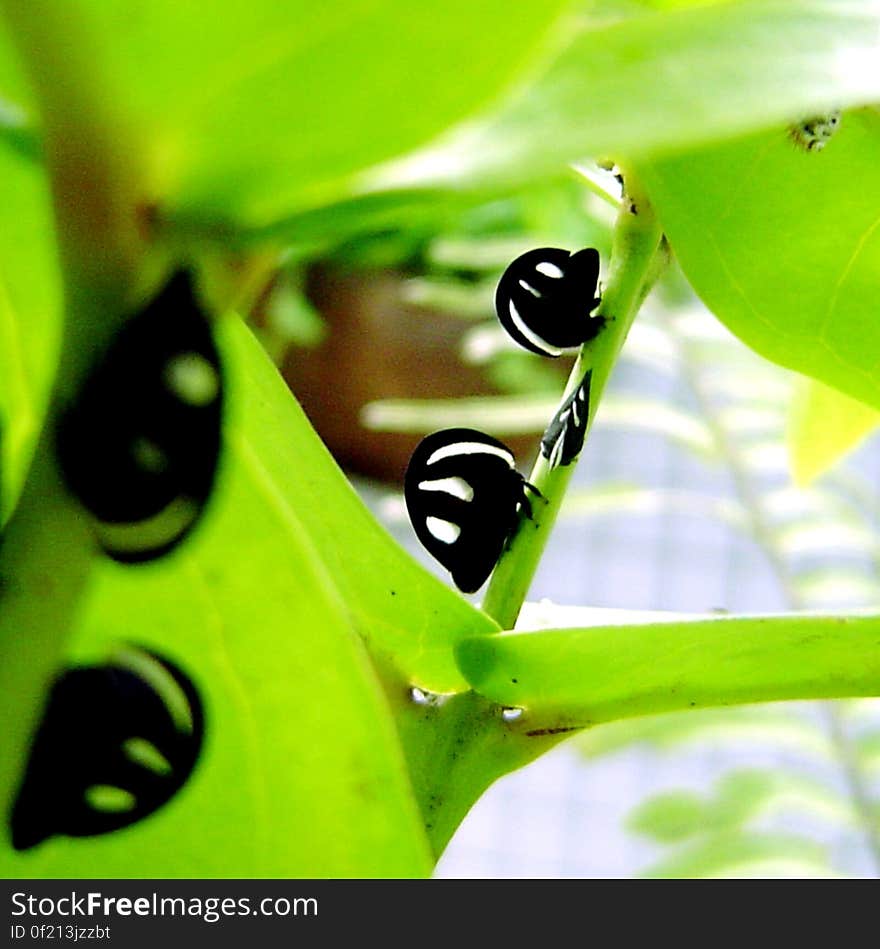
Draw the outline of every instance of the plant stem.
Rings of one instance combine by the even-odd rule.
[[[44,132],[45,158],[52,192],[58,250],[65,290],[64,334],[55,385],[57,397],[70,397],[93,362],[95,353],[103,349],[144,287],[140,286],[152,243],[146,210],[154,196],[150,194],[150,163],[153,150],[146,130],[140,129],[108,93],[114,78],[106,73],[107,51],[103,49],[89,14],[80,4],[59,4],[51,0],[0,0],[0,8],[36,94]]]
[[[592,370],[588,435],[607,382],[634,318],[649,289],[661,236],[660,227],[646,196],[631,176],[626,176],[627,193],[615,227],[609,277],[596,315],[606,318],[607,324],[600,334],[582,348],[567,382],[563,399],[570,395],[581,383],[587,371]],[[529,589],[575,468],[575,463],[551,468],[547,459],[540,453],[528,480],[546,500],[535,499],[532,519],[523,519],[493,573],[482,607],[505,630],[513,627]]]
[[[540,737],[621,719],[681,710],[788,700],[875,696],[880,692],[880,615],[777,614],[674,619],[662,622],[560,628],[475,636],[455,645],[460,670],[476,692],[499,705],[521,707],[525,712],[515,726],[529,736]]]

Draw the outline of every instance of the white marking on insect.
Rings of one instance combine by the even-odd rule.
[[[523,337],[543,352],[557,357],[563,353],[563,349],[552,346],[536,334],[527,326],[518,312],[513,301],[509,300],[509,311],[511,319],[517,329]]]
[[[164,379],[166,387],[183,402],[196,407],[203,407],[211,404],[218,396],[220,389],[220,381],[216,370],[206,358],[198,352],[180,352],[167,361],[164,370]]]
[[[464,501],[469,502],[474,499],[474,491],[471,485],[461,477],[455,476],[446,478],[420,482],[418,485],[419,490],[441,492],[451,495]]]
[[[536,271],[554,279],[558,279],[564,277],[564,272],[559,267],[552,263],[548,262],[541,262],[534,267]]]
[[[425,520],[425,525],[430,534],[441,543],[450,544],[454,543],[459,537],[462,529],[457,525],[443,519],[429,516]]]
[[[157,547],[169,542],[181,533],[198,516],[198,507],[192,499],[179,496],[170,501],[162,510],[142,520],[128,523],[98,522],[96,528],[98,539],[105,548],[119,554],[137,552],[144,547],[144,537],[149,537],[151,547]]]
[[[459,442],[444,446],[434,451],[425,462],[427,466],[449,457],[465,456],[479,454],[485,454],[494,455],[503,459],[510,468],[514,467],[515,461],[514,457],[510,451],[502,447],[478,442]]]
[[[539,298],[541,297],[541,293],[525,281],[521,279],[518,282],[521,287],[533,295],[534,297]]]
[[[578,406],[576,401],[571,404],[571,411],[576,425],[579,426],[580,424],[580,417],[578,411]]]

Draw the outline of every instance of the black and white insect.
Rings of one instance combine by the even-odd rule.
[[[109,664],[68,668],[54,682],[43,718],[33,741],[25,776],[14,803],[10,820],[13,847],[18,850],[30,849],[52,836],[84,837],[116,831],[148,816],[169,801],[184,786],[195,766],[203,743],[204,723],[202,704],[191,680],[175,665],[147,651],[130,648]]]
[[[563,402],[543,435],[541,442],[541,453],[548,461],[551,468],[569,465],[575,460],[582,450],[586,434],[590,407],[590,389],[592,372],[588,371],[580,384]]]
[[[118,561],[132,563],[155,559],[175,547],[195,525],[211,493],[220,454],[223,386],[219,355],[212,337],[210,321],[198,302],[190,273],[180,270],[146,307],[129,319],[86,380],[74,402],[62,416],[56,437],[60,467],[70,490],[95,518],[98,540],[105,552]]]
[[[561,248],[540,248],[521,255],[508,266],[498,284],[495,297],[496,313],[503,327],[518,344],[539,355],[558,357],[566,350],[579,346],[596,336],[604,326],[604,318],[590,314],[601,302],[597,294],[600,260],[598,251],[590,247],[573,254]]]
[[[476,592],[488,578],[519,521],[521,514],[531,518],[531,504],[525,488],[536,492],[516,469],[513,453],[499,440],[473,429],[454,428],[433,433],[422,440],[411,457],[405,477],[405,502],[417,537],[429,552],[450,572],[457,587],[467,593]]]
[[[840,110],[833,110],[826,114],[814,116],[800,121],[789,127],[789,136],[799,147],[806,151],[821,151],[838,130],[841,122],[841,115]]]

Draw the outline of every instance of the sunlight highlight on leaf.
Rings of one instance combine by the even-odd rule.
[[[792,472],[795,480],[801,487],[810,483],[836,464],[866,439],[880,424],[880,411],[854,399],[815,380],[801,378],[797,384],[790,408],[788,431],[788,447]]]

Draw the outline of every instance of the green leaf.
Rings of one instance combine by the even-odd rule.
[[[493,779],[534,758],[558,740],[513,734],[498,706],[466,691],[452,697],[435,694],[468,688],[453,658],[453,644],[466,636],[496,631],[494,623],[412,561],[373,520],[314,435],[265,353],[240,323],[229,319],[220,324],[220,340],[228,370],[230,415],[226,423],[226,455],[217,492],[198,532],[173,556],[152,565],[130,569],[98,562],[74,647],[79,659],[102,658],[121,641],[149,646],[181,664],[205,693],[210,733],[204,762],[181,796],[155,816],[118,835],[88,842],[55,840],[33,853],[6,857],[10,875],[131,874],[174,875],[420,875],[430,870],[424,831],[438,853],[474,801]],[[20,746],[26,740],[30,718],[21,713],[26,698],[32,713],[35,699],[12,688],[4,692],[3,719]],[[55,548],[39,536],[31,549],[36,576],[53,572]],[[3,672],[15,684],[29,655],[5,652]],[[55,596],[36,599],[54,611],[71,609],[71,601]],[[413,684],[428,692],[428,703],[412,701]],[[3,766],[15,766],[11,751]]]
[[[52,232],[51,208],[45,176],[41,168],[0,145],[0,482],[2,486],[1,521],[8,517],[19,495],[47,407],[58,350],[61,326],[61,290]]]
[[[123,643],[135,643],[172,659],[192,677],[206,705],[206,744],[198,768],[182,792],[165,808],[129,829],[89,840],[53,839],[35,850],[6,856],[1,863],[6,876],[408,876],[428,873],[432,863],[407,767],[383,688],[358,632],[363,632],[382,659],[386,648],[443,682],[445,666],[429,637],[434,614],[448,610],[464,627],[487,628],[490,622],[415,565],[374,525],[315,438],[279,377],[244,327],[235,319],[221,322],[220,338],[227,365],[229,413],[226,423],[226,453],[219,483],[201,528],[174,555],[136,569],[99,561],[72,652],[82,661],[104,658]],[[400,607],[379,577],[400,580]],[[340,543],[340,561],[328,561],[323,554]],[[397,636],[409,636],[409,648],[397,646]],[[370,598],[369,585],[382,589]]]
[[[705,816],[705,804],[697,794],[687,791],[672,791],[657,795],[640,805],[628,817],[627,826],[635,832],[663,843],[673,843],[692,836],[701,830]]]
[[[226,427],[227,452],[217,492],[198,532],[173,557],[137,569],[99,563],[73,652],[80,661],[102,658],[122,641],[148,646],[177,662],[194,678],[208,705],[208,742],[203,762],[182,793],[156,815],[123,832],[90,841],[53,840],[34,853],[6,856],[9,875],[253,875],[422,875],[430,869],[424,830],[438,853],[474,801],[493,779],[531,760],[559,740],[554,736],[536,738],[514,733],[496,705],[466,691],[452,697],[426,691],[467,687],[452,659],[452,644],[466,634],[495,631],[494,623],[414,563],[374,522],[309,428],[282,381],[248,331],[234,320],[221,323],[220,338],[227,364],[231,411]],[[42,549],[43,570],[51,569],[51,550]],[[412,683],[422,686],[422,700],[413,701]],[[19,709],[8,695],[11,722]]]
[[[843,795],[814,779],[779,771],[767,772],[751,769],[742,769],[725,774],[717,781],[715,798],[709,810],[711,828],[719,831],[740,826],[761,814],[773,811],[789,814],[800,812],[828,820],[837,825],[849,826],[853,823],[854,816],[851,802]]]
[[[233,352],[241,364],[242,381],[239,397],[246,401],[242,411],[252,413],[255,420],[231,432],[230,443],[249,468],[251,478],[274,498],[278,517],[285,520],[295,516],[297,526],[309,536],[317,557],[322,558],[357,632],[363,637],[377,662],[391,666],[410,683],[433,692],[453,692],[468,688],[453,657],[453,645],[466,636],[497,631],[495,623],[415,562],[375,521],[312,430],[282,379],[246,328],[232,322],[227,330]]]
[[[322,6],[300,0],[227,0],[220,12],[214,3],[165,0],[138,4],[135,12],[125,0],[75,0],[66,15],[80,20],[95,49],[96,69],[106,76],[107,92],[152,148],[157,190],[179,213],[254,225],[285,212],[346,196],[352,176],[364,168],[413,148],[494,98],[537,52],[566,0],[510,4],[497,0],[477,4],[454,0],[435,8],[398,0],[343,0]],[[65,38],[48,36],[47,44]]]
[[[880,425],[880,412],[815,380],[801,379],[796,388],[790,409],[788,424],[788,448],[793,477],[803,487],[831,468],[856,447]]]
[[[609,24],[604,17],[583,18],[568,45],[534,84],[524,87],[484,123],[465,127],[413,157],[392,165],[376,184],[413,188],[455,184],[513,184],[586,156],[645,156],[720,140],[748,130],[786,125],[798,117],[835,106],[869,103],[880,99],[880,75],[874,66],[879,52],[880,3],[843,4],[833,0],[753,0],[705,5],[630,18]]]
[[[798,614],[774,617],[723,617],[657,624],[504,633],[499,636],[465,640],[456,651],[463,672],[476,691],[499,704],[522,707],[525,711],[518,726],[527,734],[537,735],[577,728],[628,717],[680,709],[794,699],[878,695],[880,691],[880,618],[873,616],[828,616]]]
[[[754,818],[773,809],[790,815],[795,810],[830,819],[836,824],[847,826],[853,822],[852,808],[843,796],[814,780],[778,772],[768,772],[751,769],[741,769],[724,774],[716,783],[713,794],[705,800],[692,791],[670,791],[655,795],[632,812],[627,821],[629,829],[663,843],[672,843],[702,834],[718,835],[733,840],[737,833],[745,833],[745,825]]]
[[[639,169],[670,242],[688,279],[713,313],[752,348],[773,361],[817,379],[865,403],[880,409],[880,378],[876,371],[876,353],[880,344],[880,326],[876,318],[876,300],[880,291],[880,229],[876,211],[880,204],[880,168],[875,160],[880,141],[880,111],[868,109],[844,113],[839,130],[822,151],[805,151],[795,145],[782,128],[665,160],[646,163]]]
[[[823,847],[815,842],[791,835],[730,833],[714,835],[682,853],[659,863],[640,875],[651,878],[790,878],[835,877],[839,875],[832,870]]]
[[[663,752],[686,746],[700,745],[729,746],[751,749],[770,746],[826,762],[833,759],[834,751],[826,734],[797,712],[797,707],[790,705],[759,705],[727,708],[691,710],[633,719],[627,719],[587,731],[577,738],[575,747],[589,758],[612,753],[634,745],[645,745]]]
[[[253,420],[233,436],[236,453],[246,459],[254,480],[277,501],[279,515],[309,536],[314,556],[322,562],[355,633],[360,634],[385,687],[406,757],[412,785],[435,853],[439,853],[476,799],[494,779],[534,759],[558,740],[551,736],[540,740],[512,733],[497,706],[467,692],[468,684],[456,666],[454,646],[466,637],[497,632],[497,624],[414,562],[377,524],[311,430],[287,388],[249,333],[235,322],[227,330],[231,350],[242,363],[244,410]],[[425,705],[411,700],[412,685],[427,693]],[[227,556],[238,558],[238,544],[227,544]],[[253,589],[261,589],[261,580],[253,580]],[[253,432],[247,443],[241,436]]]
[[[798,783],[793,779],[784,775],[748,769],[730,772],[722,776],[716,784],[716,793],[711,809],[711,820],[712,828],[718,830],[733,830],[744,824],[758,813],[780,789]]]

